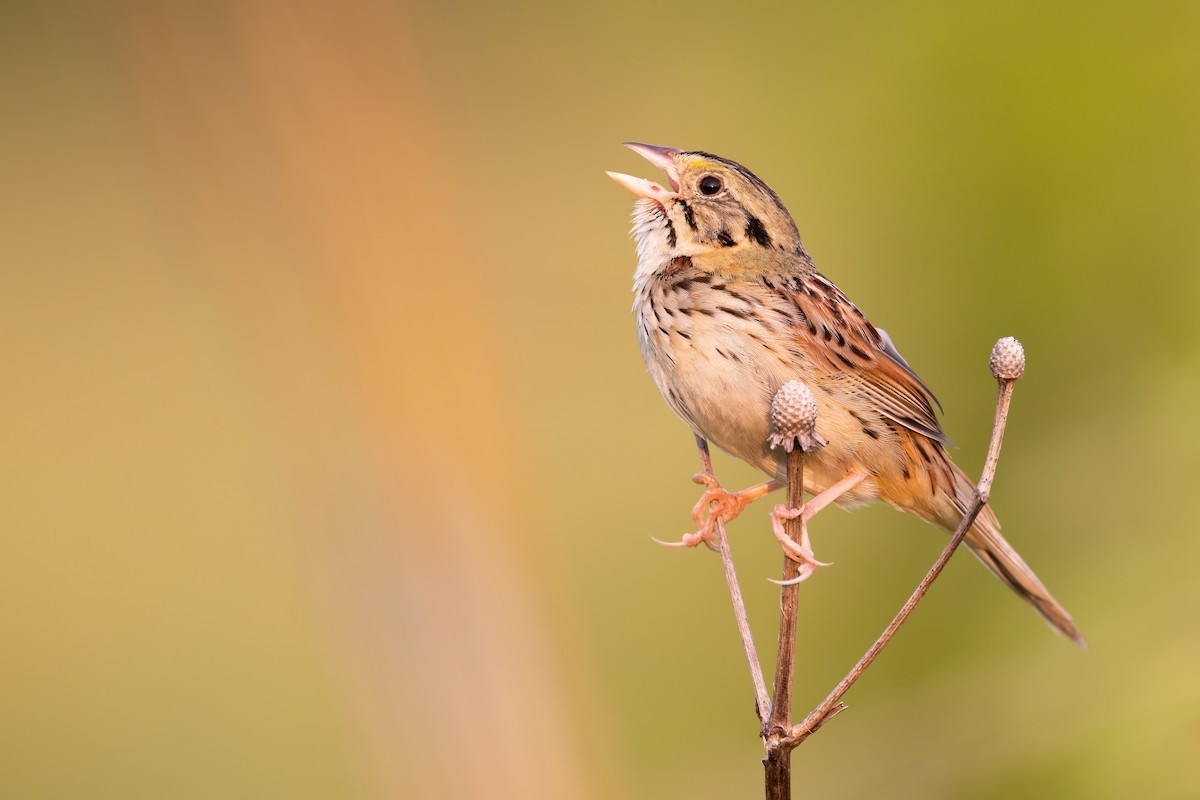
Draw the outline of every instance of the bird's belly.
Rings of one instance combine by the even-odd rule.
[[[784,451],[770,448],[769,406],[777,389],[789,380],[800,380],[808,385],[818,400],[817,430],[829,443],[805,458],[805,488],[812,493],[821,491],[855,470],[873,475],[872,460],[886,459],[887,453],[869,453],[874,442],[862,434],[843,397],[814,374],[811,366],[780,342],[746,339],[745,334],[733,335],[720,330],[704,331],[693,327],[690,339],[656,333],[643,342],[643,352],[652,377],[669,405],[695,431],[720,448],[777,479],[785,479]],[[879,495],[872,477],[839,499],[840,506],[867,502]]]

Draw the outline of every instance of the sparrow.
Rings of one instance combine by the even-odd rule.
[[[820,409],[815,432],[824,445],[805,456],[804,490],[813,495],[802,510],[804,520],[831,502],[845,509],[879,500],[951,532],[957,527],[974,497],[975,485],[949,458],[945,436],[933,407],[938,402],[882,329],[875,327],[835,284],[818,272],[802,243],[795,222],[776,193],[747,167],[710,153],[628,142],[627,146],[665,172],[669,186],[611,171],[608,175],[636,196],[632,226],[638,262],[633,278],[634,312],[639,346],[650,375],[669,407],[692,429],[705,457],[709,442],[767,474],[770,480],[741,492],[727,492],[708,472],[695,478],[708,486],[692,514],[698,529],[678,544],[711,544],[715,519],[728,520],[787,479],[784,453],[770,446],[770,403],[782,384],[797,379],[809,387]],[[996,515],[986,506],[964,539],[976,557],[1058,631],[1082,645],[1084,640],[1067,612],[1002,535]],[[786,553],[810,571],[818,565],[807,542],[792,542],[774,525]]]

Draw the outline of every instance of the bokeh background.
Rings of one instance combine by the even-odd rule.
[[[995,338],[1015,334],[1028,348],[993,500],[1009,536],[1073,613],[1092,643],[1085,652],[1056,637],[970,558],[957,558],[905,631],[847,698],[852,708],[796,752],[797,796],[921,798],[1188,798],[1200,796],[1200,536],[1196,536],[1200,298],[1200,5],[1003,3],[591,4],[240,0],[197,3],[6,2],[0,9],[0,355],[2,359],[0,796],[16,798],[715,798],[759,796],[762,779],[751,692],[715,556],[654,547],[687,529],[695,449],[643,372],[630,318],[629,196],[601,171],[652,172],[621,140],[710,150],[749,164],[786,199],[819,266],[891,334],[942,401],[959,463],[978,474],[995,392],[985,364]],[[837,563],[803,586],[796,714],[818,702],[873,638],[938,552],[942,535],[887,508],[824,515],[813,530],[818,554]],[[731,527],[750,610],[764,652],[774,637],[779,559],[762,508]],[[717,472],[734,485],[757,477],[720,457]]]

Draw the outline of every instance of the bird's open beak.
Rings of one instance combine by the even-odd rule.
[[[661,202],[678,196],[679,186],[676,158],[681,151],[677,149],[630,142],[626,142],[625,145],[663,170],[666,174],[673,191],[668,190],[660,185],[648,180],[614,172],[606,172],[610,177],[637,196]]]

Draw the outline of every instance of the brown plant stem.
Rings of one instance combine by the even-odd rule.
[[[799,575],[800,564],[785,554],[784,559],[777,658],[772,709],[765,736],[766,757],[764,761],[766,800],[788,800],[791,796],[790,754],[795,745],[790,743],[793,674],[796,644],[796,629],[798,605],[798,583],[787,583]],[[803,450],[796,446],[787,456],[787,503],[789,508],[798,509],[803,507]],[[793,541],[801,542],[806,524],[802,516],[784,520],[784,529]]]
[[[804,721],[792,728],[788,741],[793,748],[810,736],[831,718],[845,708],[840,699],[872,663],[912,612],[944,568],[962,541],[989,498],[991,486],[997,465],[1013,389],[1014,380],[1000,380],[996,411],[988,452],[974,498],[963,519],[935,562],[896,616],[858,662],[819,706],[808,715]]]
[[[755,708],[761,727],[765,730],[771,710],[760,660],[752,637],[745,605],[734,566],[731,550],[723,522],[718,516],[715,522],[717,548],[721,556],[724,574],[729,591],[736,621],[750,671],[755,695]],[[713,475],[711,457],[707,442],[702,436],[695,436],[700,455],[703,473]]]

